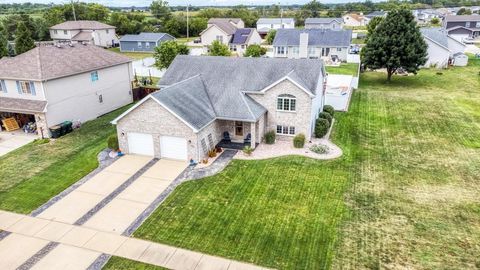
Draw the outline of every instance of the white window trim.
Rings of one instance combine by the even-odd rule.
[[[276,104],[277,108],[276,110],[280,112],[290,112],[294,113],[296,112],[297,104],[297,99],[294,97],[285,97],[277,96]],[[295,101],[295,109],[293,110],[289,109],[289,110],[282,109],[278,109],[279,99],[282,99],[282,108],[284,108],[285,103],[285,100],[289,100],[289,108],[291,108],[292,101]]]
[[[295,136],[297,131],[295,127],[296,126],[280,125],[276,125],[275,131],[277,135],[286,136],[294,137]],[[282,132],[280,134],[278,131],[278,127],[280,127],[282,128]],[[294,130],[294,134],[291,134],[290,131],[292,127]],[[287,134],[283,133],[284,128],[288,129],[287,130]]]
[[[20,89],[22,93],[22,95],[31,95],[33,96],[32,90],[31,88],[30,81],[19,81]],[[27,90],[28,90],[28,92],[24,91]]]

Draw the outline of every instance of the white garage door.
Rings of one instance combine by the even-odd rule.
[[[166,136],[162,136],[160,140],[161,146],[160,150],[162,158],[166,158],[182,160],[187,160],[187,142],[185,138]]]
[[[138,133],[129,133],[127,134],[129,153],[132,154],[137,154],[141,155],[154,156],[154,146],[153,139],[152,135],[148,134]]]

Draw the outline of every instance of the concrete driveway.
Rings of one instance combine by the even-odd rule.
[[[39,254],[45,254],[41,259],[36,261],[31,269],[85,269],[96,260],[101,253],[94,250],[104,250],[106,245],[112,242],[99,236],[99,232],[103,232],[118,235],[123,233],[142,213],[170,184],[188,165],[185,161],[160,160],[156,161],[150,157],[134,155],[128,155],[122,157],[38,215],[36,218],[12,214],[0,216],[0,228],[6,228],[12,233],[0,241],[0,269],[15,269]],[[49,248],[47,239],[60,243]],[[78,224],[79,219],[85,219],[84,223]],[[99,209],[89,216],[92,209]]]
[[[20,131],[15,131],[17,132],[0,132],[0,156],[2,156],[8,153],[29,143],[38,138],[36,135],[32,134],[26,134]]]

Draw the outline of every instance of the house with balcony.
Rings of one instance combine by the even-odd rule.
[[[57,125],[65,121],[80,122],[91,120],[133,102],[131,84],[133,77],[131,65],[131,59],[121,55],[93,45],[73,44],[56,45],[41,45],[29,51],[12,58],[7,57],[0,59],[0,120],[8,119],[20,128],[25,125],[34,126],[39,137],[50,137],[50,127]],[[7,129],[3,125],[2,130]],[[4,121],[0,121],[4,125]]]
[[[77,21],[67,21],[53,26],[49,28],[51,39],[57,42],[80,43],[85,43],[107,48],[110,47],[114,47],[118,42],[118,38],[115,31],[116,27],[96,21],[79,20]]]

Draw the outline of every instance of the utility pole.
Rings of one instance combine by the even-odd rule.
[[[74,21],[76,21],[76,15],[75,11],[74,0],[71,1],[72,5],[72,9],[73,13]]]
[[[187,44],[189,41],[189,4],[187,1]]]

